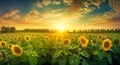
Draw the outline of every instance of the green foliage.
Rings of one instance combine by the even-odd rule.
[[[79,65],[80,61],[80,57],[77,55],[73,54],[73,55],[69,57],[69,64],[72,65]]]
[[[0,38],[7,43],[6,47],[3,47],[3,49],[0,45],[0,53],[1,51],[2,55],[0,55],[0,65],[35,65],[50,65],[48,64],[55,65],[110,65],[119,65],[120,63],[120,42],[118,43],[117,44],[116,46],[114,43],[114,39],[118,39],[120,41],[120,36],[120,34],[118,33],[107,33],[109,34],[103,33],[92,33],[84,34],[86,33],[78,34],[80,33],[73,34],[63,33],[65,34],[57,33],[15,33],[13,34],[0,34]],[[22,55],[18,57],[16,56],[12,53],[10,48],[8,48],[8,46],[9,44],[14,45],[19,45],[22,49]],[[112,38],[110,39],[112,42],[112,47],[109,51],[105,51],[102,47],[102,41],[105,39]],[[79,44],[81,44],[77,41],[79,40],[79,36],[85,36],[88,40],[89,42],[87,47],[86,48],[82,48]],[[69,38],[71,42],[70,45],[65,45],[63,41],[67,38]],[[23,38],[27,35],[28,36],[30,36],[30,41],[27,41]],[[96,40],[96,44],[94,46],[90,41],[94,39]],[[14,40],[14,37],[19,38],[17,37],[21,37],[21,39]],[[61,40],[60,42],[56,41],[57,38],[60,38]],[[45,38],[47,35],[48,39],[46,42]],[[75,40],[74,41],[71,39],[75,38]],[[102,38],[99,38],[99,36],[102,36]]]

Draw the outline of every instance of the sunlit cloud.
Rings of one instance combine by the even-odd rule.
[[[2,17],[7,18],[15,16],[19,13],[19,10],[13,10],[7,13]]]
[[[37,0],[38,1],[34,4],[39,8],[42,8],[43,7],[42,3]]]
[[[51,0],[43,0],[42,2],[44,6],[47,6],[51,4]]]
[[[19,9],[12,9],[6,12],[0,16],[0,26],[4,25],[9,26],[14,26],[18,29],[33,28],[49,28],[51,29],[58,28],[54,25],[58,24],[62,24],[67,25],[67,28],[70,29],[85,29],[104,28],[120,28],[120,4],[119,6],[120,1],[116,0],[115,1],[111,0],[110,0],[107,2],[107,0],[87,0],[89,1],[83,0],[62,0],[64,1],[58,0],[45,0],[39,1],[41,0],[37,0],[31,4],[31,9],[27,10],[29,11],[24,11],[24,8],[23,6],[23,10]],[[105,5],[109,5],[108,6],[104,8],[110,7],[112,9],[105,11],[103,11],[101,7],[102,4],[103,6],[103,3],[108,3]],[[0,10],[0,12],[3,12],[3,10]],[[98,11],[99,9],[99,13]],[[83,20],[84,18],[84,22]],[[23,13],[24,12],[24,15]]]
[[[70,5],[71,4],[73,0],[63,0],[64,3],[68,5]]]
[[[114,11],[118,14],[120,14],[120,0],[109,0],[109,4],[111,8],[112,6],[113,11]]]
[[[61,1],[57,0],[53,0],[52,3],[52,4],[57,5],[61,4]]]

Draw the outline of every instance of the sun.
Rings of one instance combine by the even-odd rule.
[[[56,27],[59,32],[65,32],[67,27],[68,26],[64,23],[58,23],[57,22]]]
[[[61,32],[64,32],[66,27],[65,25],[59,24],[57,29]]]

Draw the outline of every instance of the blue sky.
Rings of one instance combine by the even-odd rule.
[[[56,24],[64,25],[68,29],[95,29],[93,28],[100,29],[107,28],[111,29],[116,28],[120,28],[120,4],[119,6],[120,1],[118,0],[0,0],[0,27],[4,25],[5,26],[14,26],[18,29],[24,29],[29,27],[30,28],[48,28],[52,29],[57,28]]]

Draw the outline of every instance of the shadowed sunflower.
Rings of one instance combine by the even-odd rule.
[[[47,36],[46,35],[44,39],[47,43],[49,41],[49,37]]]
[[[11,43],[10,45],[9,43],[8,48],[11,49],[12,47]]]
[[[83,48],[87,47],[88,43],[88,39],[83,36],[80,36],[79,38],[79,42],[82,48],[83,46]]]
[[[94,40],[91,40],[92,45],[95,45],[97,41],[95,40],[97,39],[92,39]]]
[[[18,37],[18,40],[22,39],[20,38],[22,37]]]
[[[5,41],[1,41],[0,43],[0,47],[2,47],[2,48],[6,46],[6,42]]]
[[[16,37],[14,37],[15,42],[17,40],[19,39]]]
[[[76,40],[74,36],[71,40],[74,42]]]
[[[3,54],[0,50],[0,59],[2,59]]]
[[[90,38],[93,36],[90,34],[89,37]]]
[[[25,38],[25,41],[30,41],[30,37],[28,36],[23,37]]]
[[[35,35],[36,34],[32,34],[33,38]]]
[[[57,38],[56,41],[57,42],[61,43],[62,41],[62,39],[61,38]]]
[[[13,55],[17,56],[21,56],[22,54],[22,49],[17,45],[12,45],[11,50],[13,54]]]
[[[99,39],[102,39],[102,35],[101,36],[100,34]]]
[[[119,44],[119,39],[116,39],[113,41],[115,45]]]
[[[65,45],[70,45],[71,42],[70,39],[65,39],[64,42]]]
[[[0,41],[2,41],[2,38],[0,38]]]
[[[103,39],[102,46],[103,50],[107,51],[111,49],[112,45],[111,40],[107,39],[105,39],[104,41]]]

